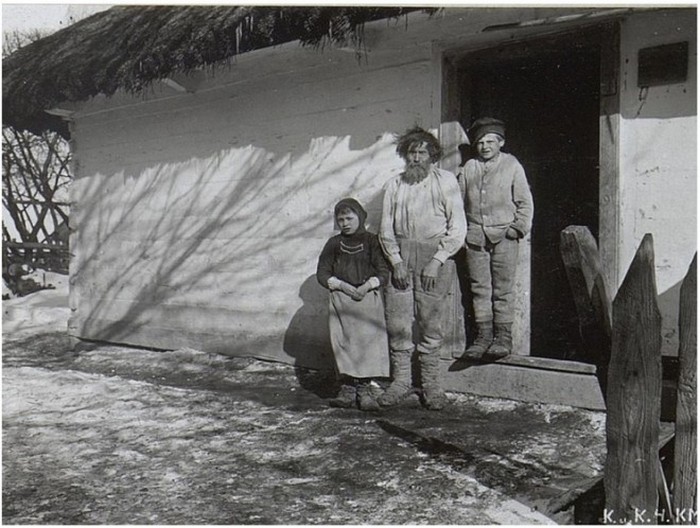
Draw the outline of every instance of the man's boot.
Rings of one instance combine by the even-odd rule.
[[[440,357],[439,350],[433,350],[431,353],[419,353],[421,378],[422,396],[422,402],[425,407],[430,410],[441,410],[447,401],[442,386],[442,374],[440,368]]]
[[[357,393],[356,392],[355,380],[349,377],[343,376],[341,379],[341,384],[340,389],[336,397],[330,400],[328,404],[332,407],[347,408],[351,408],[356,406]]]
[[[493,326],[491,321],[476,323],[476,336],[472,344],[466,350],[465,356],[468,357],[480,358],[489,348],[492,344],[494,338],[493,331]]]
[[[375,411],[380,410],[380,406],[372,392],[371,382],[367,380],[362,380],[357,387],[357,401],[359,409],[366,411]]]
[[[377,402],[383,407],[396,405],[400,402],[413,391],[412,384],[411,370],[412,350],[390,350],[390,368],[392,381],[384,393],[377,398]]]
[[[495,335],[493,343],[486,352],[487,359],[499,359],[510,355],[512,350],[512,336],[511,331],[512,325],[509,323],[498,323],[494,325],[495,331]]]

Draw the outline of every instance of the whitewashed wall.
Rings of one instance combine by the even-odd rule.
[[[486,10],[484,19],[417,15],[397,21],[379,22],[365,27],[367,54],[359,59],[352,49],[313,50],[293,44],[246,54],[227,66],[182,83],[195,87],[195,93],[182,93],[161,84],[140,99],[124,95],[88,101],[74,115],[76,179],[73,189],[71,288],[71,334],[87,338],[166,348],[189,346],[231,354],[242,353],[318,366],[328,360],[326,292],[316,282],[314,274],[318,255],[325,241],[333,234],[332,207],[341,197],[355,196],[370,210],[370,227],[378,226],[381,187],[403,164],[393,151],[392,135],[416,124],[437,130],[440,124],[440,70],[433,54],[433,40],[440,35],[478,34],[484,24],[512,20],[513,12]]]
[[[416,124],[433,129],[440,127],[441,99],[440,50],[491,45],[552,28],[534,26],[518,31],[482,31],[486,27],[577,12],[569,8],[451,10],[430,18],[420,13],[398,21],[370,23],[365,29],[367,54],[358,61],[353,50],[311,50],[292,44],[246,54],[226,66],[182,82],[195,93],[182,93],[161,83],[144,96],[97,98],[80,106],[74,116],[73,130],[76,170],[72,207],[71,334],[85,338],[167,348],[187,346],[230,354],[248,354],[307,365],[328,365],[325,294],[314,278],[317,255],[333,231],[332,207],[341,197],[354,196],[369,208],[371,228],[378,225],[381,186],[403,166],[393,149],[392,135]],[[694,239],[695,206],[687,196],[695,195],[694,105],[695,84],[689,82],[682,97],[676,87],[650,90],[648,104],[637,117],[631,65],[623,64],[623,121],[621,129],[623,220],[621,267],[626,267],[644,231],[655,232],[660,292],[672,286],[684,272],[695,246],[680,241]],[[628,21],[623,26],[623,56],[635,61],[633,50],[652,41],[646,35],[659,24],[670,40],[674,23],[662,24],[652,14],[646,22]],[[682,112],[671,120],[650,109],[670,106]],[[647,172],[657,165],[680,181]],[[671,149],[679,154],[660,163],[655,156]],[[670,188],[683,188],[685,198],[679,198]],[[671,259],[668,271],[662,271],[664,258]],[[654,186],[647,197],[642,183]],[[649,214],[657,207],[655,220],[638,212]]]
[[[697,249],[697,45],[695,13],[685,11],[652,13],[631,17],[621,25],[621,123],[620,127],[621,225],[619,282],[623,278],[645,233],[652,233],[654,240],[657,285],[663,321],[663,352],[675,355],[677,348],[679,287]],[[689,40],[690,59],[687,82],[651,87],[643,90],[637,86],[638,52],[640,48],[679,42]]]
[[[324,242],[334,234],[332,208],[339,199],[353,195],[370,210],[370,228],[378,226],[380,191],[385,181],[403,167],[394,153],[392,131],[400,132],[416,123],[431,126],[430,46],[414,46],[409,55],[392,49],[386,55],[374,54],[369,63],[359,63],[353,52],[304,49],[295,44],[247,56],[219,72],[191,94],[180,94],[162,86],[139,102],[123,96],[86,105],[76,116],[74,130],[78,177],[73,187],[72,247],[76,256],[71,265],[71,332],[82,337],[166,348],[188,346],[227,353],[242,353],[306,364],[322,364],[327,347],[326,292],[315,281],[316,262]]]

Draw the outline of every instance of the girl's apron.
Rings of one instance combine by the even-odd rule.
[[[384,309],[381,293],[376,290],[370,292],[360,301],[356,301],[340,291],[330,291],[329,309],[330,313],[329,321],[330,339],[336,362],[337,370],[339,374],[360,378],[389,376],[389,359],[388,342]]]

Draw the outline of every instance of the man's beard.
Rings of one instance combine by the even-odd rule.
[[[403,176],[404,181],[410,184],[414,184],[420,182],[426,178],[428,174],[429,165],[420,164],[407,164]]]

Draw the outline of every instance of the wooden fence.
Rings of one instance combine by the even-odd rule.
[[[3,265],[8,266],[12,264],[28,265],[34,268],[61,273],[68,273],[68,268],[70,255],[69,249],[66,245],[58,244],[34,243],[10,242],[3,242]]]
[[[605,506],[601,515],[603,523],[626,524],[697,524],[697,462],[696,458],[697,416],[696,356],[697,352],[697,253],[681,286],[679,321],[679,365],[675,425],[670,435],[663,435],[660,428],[662,388],[661,322],[657,301],[653,241],[651,234],[645,236],[614,299],[609,300],[595,241],[586,227],[570,226],[561,233],[561,252],[576,304],[584,344],[593,348],[607,410],[606,431],[607,454],[604,474]],[[674,456],[660,458],[660,449],[667,451],[670,444]]]

